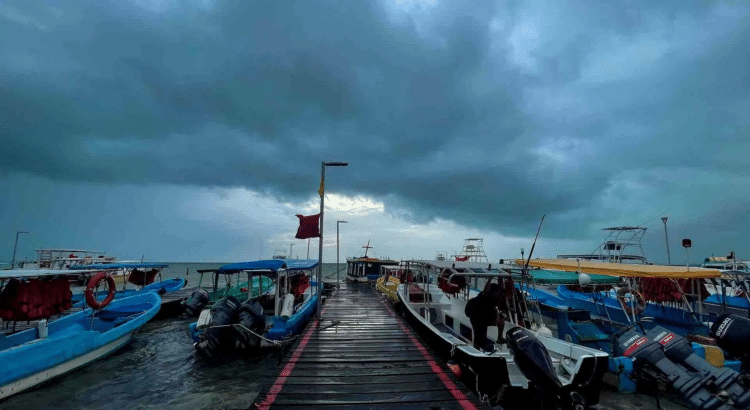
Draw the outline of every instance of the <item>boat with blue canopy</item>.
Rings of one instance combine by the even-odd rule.
[[[160,297],[155,293],[149,292],[113,301],[94,299],[94,306],[72,309],[70,279],[80,275],[96,278],[101,272],[96,270],[18,269],[0,271],[0,316],[2,323],[0,334],[0,360],[3,364],[3,371],[0,375],[0,399],[28,389],[101,358],[124,346],[138,329],[158,313],[160,306]]]
[[[233,296],[228,296],[220,300],[210,308],[202,311],[197,322],[190,324],[189,331],[198,353],[209,358],[221,352],[238,351],[245,353],[254,352],[264,347],[279,346],[290,341],[300,332],[316,310],[320,290],[316,279],[320,276],[318,260],[278,259],[226,264],[217,270],[229,274],[247,274],[248,283],[252,283],[255,278],[264,277],[273,281],[273,285],[260,296],[249,295],[242,301]]]

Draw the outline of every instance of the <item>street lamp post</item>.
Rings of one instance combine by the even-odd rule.
[[[339,277],[340,273],[339,260],[339,229],[340,223],[349,223],[346,221],[337,221],[337,288],[339,285]]]
[[[16,256],[17,246],[19,234],[24,233],[28,233],[30,232],[22,231],[17,231],[16,235],[14,248],[11,266],[11,268],[14,268],[15,258]]]
[[[322,276],[322,269],[323,265],[322,261],[323,249],[323,239],[324,217],[324,199],[325,177],[325,170],[326,166],[348,166],[348,163],[344,162],[321,162],[321,181],[319,190],[320,200],[320,208],[319,253],[318,286],[317,313],[318,318],[322,320],[321,311],[323,283]]]
[[[667,231],[667,224],[668,216],[667,218],[666,216],[661,218],[664,224],[665,234],[666,247],[668,259],[668,265],[671,265],[671,258],[669,248],[668,236]]]

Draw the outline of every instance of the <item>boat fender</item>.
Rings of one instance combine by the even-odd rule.
[[[99,272],[88,281],[85,292],[85,298],[87,303],[91,308],[99,310],[107,306],[114,298],[116,290],[116,286],[113,278],[105,272]],[[101,281],[107,281],[108,293],[105,299],[99,302],[95,296],[94,291],[98,286]]]
[[[282,305],[280,316],[288,318],[292,315],[293,311],[294,295],[290,293],[283,296]]]
[[[646,303],[644,298],[642,294],[636,290],[630,288],[626,286],[619,288],[616,293],[617,299],[626,313],[632,314],[635,310],[636,314],[640,314],[644,312],[646,308]],[[626,301],[625,297],[629,292],[634,299],[634,303],[633,307]]]

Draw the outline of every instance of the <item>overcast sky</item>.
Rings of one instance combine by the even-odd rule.
[[[529,251],[542,215],[546,215],[534,256],[592,252],[607,235],[600,228],[624,225],[645,226],[644,253],[655,264],[667,260],[662,216],[666,216],[672,263],[685,262],[681,238],[692,238],[691,261],[735,251],[739,258],[750,258],[750,6],[745,2],[438,1],[236,1],[188,0],[5,1],[0,5],[0,260],[12,258],[16,230],[21,230],[17,259],[33,257],[35,249],[57,247],[100,250],[119,257],[163,261],[238,261],[268,258],[279,248],[307,257],[307,240],[294,240],[298,214],[318,213],[321,161],[347,161],[348,168],[327,168],[324,262],[336,262],[336,220],[348,220],[340,226],[341,258],[360,255],[369,239],[375,256],[426,258],[458,252],[465,238],[481,237],[490,261]],[[310,256],[317,255],[317,241],[311,242]]]

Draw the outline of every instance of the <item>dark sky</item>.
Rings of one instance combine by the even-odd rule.
[[[230,261],[263,258],[294,243],[294,253],[306,256],[307,241],[294,240],[298,213],[317,213],[321,161],[348,161],[349,167],[327,169],[325,260],[335,259],[335,220],[349,220],[341,229],[342,256],[355,256],[370,238],[376,255],[398,258],[425,257],[458,251],[465,237],[483,236],[489,259],[516,256],[522,246],[529,250],[541,216],[547,214],[536,251],[541,256],[592,251],[605,237],[600,228],[622,225],[647,226],[644,253],[655,263],[666,261],[663,217],[667,215],[672,262],[684,260],[680,238],[692,238],[691,261],[732,251],[750,260],[750,158],[750,7],[742,2],[579,2],[404,1],[242,2],[145,0],[48,2],[23,0],[0,2],[0,194],[4,200],[0,223],[0,260],[11,258],[16,230],[30,231],[19,240],[19,256],[31,258],[34,249],[46,247],[91,248],[123,257],[178,261]]]

